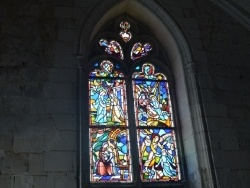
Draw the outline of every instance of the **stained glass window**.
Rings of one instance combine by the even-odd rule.
[[[127,115],[126,86],[123,73],[119,70],[115,70],[112,61],[104,60],[99,64],[99,69],[95,69],[90,72],[89,79],[89,102],[90,106],[89,113],[90,126],[89,130],[90,134],[90,156],[91,181],[95,182],[112,181],[110,182],[121,181],[132,181],[129,146],[129,135],[126,127],[128,123]]]
[[[123,60],[124,58],[123,51],[120,45],[117,41],[113,40],[112,39],[109,43],[107,40],[103,39],[102,38],[99,42],[99,45],[103,47],[104,47],[106,53],[107,52],[109,54],[113,55],[117,57],[118,57]]]
[[[155,73],[155,69],[153,65],[149,63],[143,64],[141,72],[135,72],[133,75],[134,107],[136,125],[138,129],[137,134],[139,153],[141,177],[142,181],[168,181],[173,180],[177,181],[180,180],[180,174],[176,144],[175,134],[173,129],[174,125],[172,118],[172,108],[169,93],[168,83],[164,74],[160,73]]]
[[[135,72],[133,75],[134,100],[136,123],[137,126],[160,126],[173,127],[173,122],[171,116],[172,116],[171,103],[169,94],[168,89],[168,84],[165,75],[158,73],[154,73],[154,66],[146,62],[142,67],[142,72]]]
[[[126,21],[120,23],[120,28],[123,30],[119,32],[121,33],[119,34],[124,41],[125,42],[131,41],[130,40],[132,37],[131,31],[130,33],[128,30],[130,28],[130,24]]]
[[[90,154],[91,174],[90,178],[91,182],[100,182],[98,183],[105,182],[131,182],[132,180],[130,159],[129,140],[129,135],[127,129],[117,128],[90,128],[90,147],[91,149]]]
[[[158,67],[157,57],[151,60],[153,54],[149,55],[156,45],[146,39],[139,41],[136,40],[136,35],[133,31],[129,22],[125,20],[120,22],[117,26],[120,30],[118,33],[114,33],[115,39],[107,40],[106,37],[110,39],[110,35],[100,36],[96,42],[106,55],[100,54],[99,60],[96,60],[96,52],[88,73],[89,78],[88,81],[89,121],[88,125],[89,137],[89,161],[90,183],[115,183],[152,182],[157,183],[179,181],[181,178],[179,155],[177,148],[176,134],[178,134],[174,121],[173,106],[171,100],[169,82],[165,73],[164,69]],[[135,176],[138,171],[139,177]]]
[[[134,60],[140,58],[144,56],[147,56],[149,51],[153,50],[152,49],[151,45],[149,43],[145,43],[143,46],[140,42],[136,43],[135,43],[132,48],[131,53],[131,59]]]

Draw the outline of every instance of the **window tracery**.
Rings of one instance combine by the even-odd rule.
[[[140,182],[160,182],[181,181],[181,175],[177,148],[176,135],[176,130],[174,120],[168,81],[164,71],[153,62],[158,60],[150,60],[154,55],[156,44],[152,45],[152,40],[137,40],[136,34],[132,33],[129,21],[120,21],[121,31],[117,35],[115,39],[107,35],[99,36],[98,43],[103,55],[92,63],[89,70],[89,116],[90,182],[95,183],[113,183],[117,182],[130,183],[134,181],[136,159],[139,165]],[[131,147],[131,136],[137,139],[136,147]],[[136,152],[133,148],[137,148]]]

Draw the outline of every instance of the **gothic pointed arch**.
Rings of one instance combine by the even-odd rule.
[[[81,68],[80,73],[80,80],[87,80],[88,76],[85,71],[88,64],[89,46],[100,30],[106,24],[111,20],[121,15],[126,14],[137,20],[146,27],[155,38],[167,56],[173,77],[174,81],[176,101],[177,104],[175,109],[179,116],[181,135],[183,141],[184,155],[186,160],[187,176],[188,184],[192,187],[214,187],[213,171],[211,169],[211,163],[209,149],[205,132],[206,126],[202,117],[202,109],[199,98],[199,93],[195,76],[194,62],[189,48],[185,38],[171,17],[154,2],[149,0],[132,0],[122,1],[108,0],[103,3],[101,3],[97,6],[84,26],[83,26],[78,45],[79,63]],[[83,119],[88,116],[88,112],[81,110],[80,128],[81,130],[80,151],[80,162],[82,166],[80,172],[80,178],[84,185],[86,177],[86,171],[81,160],[88,155],[84,149],[83,144],[86,143],[90,143],[88,139],[82,135],[83,129]],[[80,108],[88,103],[84,90],[88,89],[88,84],[82,82],[80,86],[82,92]]]

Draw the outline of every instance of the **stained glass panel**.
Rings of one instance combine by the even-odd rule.
[[[119,126],[119,125],[123,126],[127,125],[127,109],[126,92],[125,81],[126,80],[122,79],[123,75],[122,73],[117,71],[113,71],[113,64],[109,61],[103,61],[100,66],[102,68],[93,70],[90,74],[89,83],[89,104],[90,125],[104,125]]]
[[[148,52],[152,50],[152,48],[150,44],[149,43],[145,43],[143,46],[139,41],[137,44],[136,42],[132,48],[131,53],[131,59],[134,60],[148,55]]]
[[[172,119],[172,110],[170,98],[168,84],[165,75],[158,73],[154,73],[154,66],[147,63],[142,66],[142,72],[135,72],[133,75],[134,80],[133,81],[134,103],[134,107],[136,122],[136,126],[158,126],[173,127],[174,125]]]
[[[176,146],[175,134],[173,130],[167,129],[139,129],[138,132],[138,141],[140,157],[141,177],[142,181],[168,181],[172,180],[176,181],[180,180],[180,173],[178,157],[177,153]]]
[[[120,28],[123,30],[119,32],[121,33],[119,34],[124,41],[124,42],[128,42],[132,37],[131,31],[130,33],[128,30],[130,28],[130,24],[127,22],[125,21],[120,23]]]
[[[96,128],[92,128],[89,132],[90,132],[90,149],[91,147],[90,156],[90,167],[91,171],[90,176],[90,181],[93,182],[132,182],[131,165],[131,161],[129,143],[130,143],[127,129],[111,128],[100,129]]]
[[[107,52],[109,54],[114,55],[114,56],[119,58],[123,60],[124,58],[123,51],[120,45],[117,41],[113,40],[112,39],[109,43],[107,40],[103,39],[102,39],[99,41],[99,45],[103,47],[104,47],[106,53]]]

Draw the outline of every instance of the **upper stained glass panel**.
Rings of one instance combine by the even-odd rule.
[[[101,125],[116,126],[123,126],[127,125],[127,110],[126,93],[125,80],[118,77],[123,77],[122,73],[117,71],[113,71],[113,64],[109,61],[103,61],[100,66],[102,68],[93,70],[90,74],[89,81],[89,101],[90,107],[89,112],[90,118],[90,125],[93,126]]]
[[[131,40],[132,36],[131,32],[128,31],[129,27],[130,29],[130,24],[126,21],[120,23],[120,27],[122,30],[119,35],[120,35],[124,42],[127,42]]]
[[[146,62],[142,67],[142,72],[134,72],[133,77],[134,107],[136,122],[136,126],[154,126],[173,127],[174,125],[172,119],[172,109],[168,85],[165,75],[158,73],[154,73],[154,66]]]
[[[143,46],[142,43],[138,42],[139,43],[135,43],[132,48],[131,53],[131,59],[134,60],[148,55],[148,52],[152,50],[152,46],[148,43],[145,43]]]
[[[108,54],[114,55],[114,56],[119,58],[123,60],[124,58],[123,51],[120,45],[117,41],[113,40],[112,39],[109,43],[107,40],[103,39],[102,38],[99,42],[99,45],[103,47]]]

